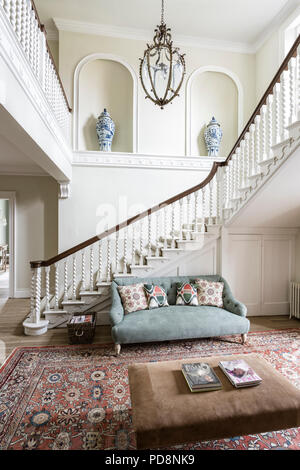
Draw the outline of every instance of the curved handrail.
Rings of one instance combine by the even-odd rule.
[[[210,183],[210,182],[216,174],[219,167],[227,166],[229,162],[249,128],[254,121],[255,117],[259,114],[261,108],[265,103],[268,96],[272,93],[274,85],[279,81],[282,73],[287,67],[290,59],[297,54],[297,48],[300,43],[300,35],[299,35],[293,45],[260,101],[251,116],[228,156],[224,162],[214,162],[211,170],[207,177],[202,182],[195,186],[178,194],[151,208],[138,214],[106,231],[87,240],[45,261],[30,261],[31,268],[46,267],[58,262],[67,257],[91,245],[128,226],[169,205],[174,203],[183,198],[201,189]]]

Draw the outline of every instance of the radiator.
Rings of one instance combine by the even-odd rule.
[[[300,283],[296,282],[291,282],[290,285],[290,318],[293,317],[300,318]]]

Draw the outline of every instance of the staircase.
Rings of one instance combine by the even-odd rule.
[[[204,181],[197,185],[68,250],[49,260],[31,262],[32,276],[31,312],[23,324],[26,334],[43,334],[48,328],[64,325],[73,312],[93,310],[107,315],[110,304],[110,282],[119,276],[140,277],[159,275],[166,272],[176,262],[194,254],[204,252],[207,246],[220,238],[221,227],[230,223],[243,206],[249,203],[255,194],[278,170],[281,166],[298,147],[300,142],[300,36],[299,36],[271,83],[237,141],[225,162],[214,163],[210,173]]]

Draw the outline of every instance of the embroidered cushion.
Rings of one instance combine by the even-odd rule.
[[[166,292],[162,286],[150,284],[145,284],[144,287],[148,303],[148,308],[150,309],[162,307],[169,306]]]
[[[205,305],[214,306],[218,307],[223,308],[223,294],[224,282],[213,282],[205,280],[199,279],[195,279],[195,286],[197,287],[198,297],[198,301],[199,305]]]
[[[143,285],[143,283],[139,283],[139,284],[123,286],[118,286],[118,290],[121,298],[124,309],[124,313],[127,314],[135,311],[148,309],[148,304]]]
[[[197,293],[197,289],[193,284],[189,283],[180,283],[182,284],[177,284],[177,290],[176,305],[182,305],[197,306],[198,304]]]

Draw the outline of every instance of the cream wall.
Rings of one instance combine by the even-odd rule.
[[[138,213],[149,208],[162,201],[201,182],[208,172],[183,170],[160,170],[128,168],[107,168],[85,167],[73,167],[72,188],[71,197],[64,200],[59,200],[59,252],[63,251],[101,232],[107,228],[113,227],[116,223],[121,222]]]
[[[103,60],[95,60],[86,64],[81,71],[79,79],[79,102],[78,106],[79,120],[79,130],[78,146],[79,150],[99,150],[99,146],[95,130],[97,119],[105,107],[115,123],[115,135],[112,144],[112,151],[118,152],[132,152],[133,148],[133,134],[132,130],[133,118],[133,108],[132,104],[133,96],[133,81],[130,72],[121,64],[113,61]]]
[[[18,176],[6,176],[0,175],[0,191],[16,191],[16,248],[15,252],[16,266],[16,295],[22,295],[25,291],[27,292],[30,286],[31,277],[29,261],[35,260],[46,259],[57,254],[58,244],[58,224],[57,183],[50,177]]]
[[[244,90],[244,123],[249,118],[256,104],[255,63],[255,56],[251,54],[246,54],[205,49],[199,47],[181,46],[181,52],[186,54],[187,73],[180,96],[162,110],[145,99],[140,83],[138,87],[139,137],[139,152],[151,154],[184,155],[185,151],[185,95],[186,81],[193,71],[202,66],[213,65],[227,68],[238,76]],[[76,65],[86,56],[96,52],[111,54],[119,57],[129,64],[138,76],[139,64],[139,59],[142,55],[146,45],[145,41],[97,36],[61,31],[59,35],[59,69],[69,100],[73,103],[73,77]]]
[[[54,60],[56,66],[59,67],[59,41],[57,40],[47,40],[50,50]]]
[[[265,41],[265,42],[256,54],[256,99],[258,103],[265,92],[277,71],[280,65],[280,36],[279,31],[275,31],[268,40]]]
[[[216,72],[204,72],[196,77],[193,82],[191,88],[191,151],[192,155],[206,155],[207,153],[204,138],[204,132],[213,115],[220,124],[223,131],[223,136],[220,147],[219,156],[227,156],[233,147],[238,135],[238,97],[236,85],[228,75]]]

